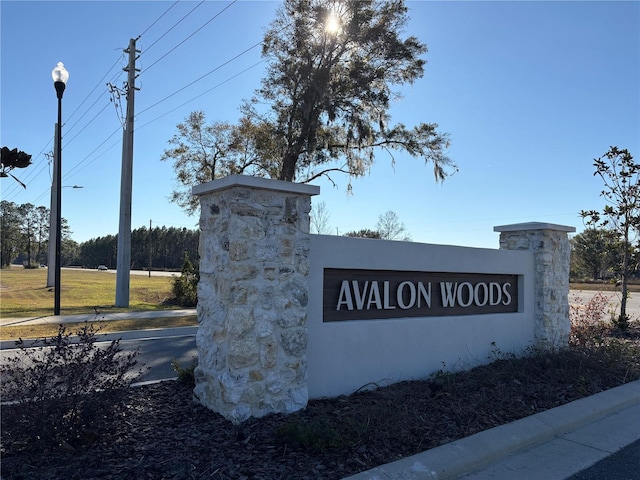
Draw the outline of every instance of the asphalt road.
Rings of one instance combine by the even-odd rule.
[[[593,466],[570,477],[565,480],[638,480],[640,477],[640,441],[636,441],[614,454],[598,462]],[[636,419],[639,423],[640,429],[640,420]]]
[[[124,352],[138,349],[138,365],[144,365],[145,371],[135,382],[141,382],[159,380],[170,378],[175,378],[176,374],[171,365],[173,360],[177,360],[178,364],[184,368],[188,367],[197,357],[197,351],[195,341],[195,334],[185,335],[157,338],[151,338],[131,340],[121,340],[120,344]]]
[[[166,379],[177,377],[171,364],[174,359],[183,367],[188,367],[197,356],[197,351],[195,343],[195,333],[198,327],[184,327],[168,329],[149,330],[134,332],[125,332],[113,334],[103,335],[96,345],[106,345],[114,339],[121,338],[120,343],[123,352],[129,352],[138,349],[138,366],[144,368],[144,373],[134,380],[135,383]],[[14,342],[5,342],[1,344],[0,359],[4,364],[5,359],[19,354],[19,350],[15,349]]]
[[[601,293],[608,298],[608,305],[605,314],[604,320],[609,320],[611,313],[619,314],[621,297],[619,293],[615,292],[601,292],[585,290],[571,290],[568,297],[569,303],[572,304],[580,303],[585,306],[593,297],[599,293]],[[640,319],[640,293],[631,293],[627,299],[627,314],[634,320]]]
[[[152,270],[151,276],[177,276],[181,275],[181,272],[172,272],[160,271]],[[148,270],[130,270],[130,275],[142,275],[149,276]],[[96,269],[77,268],[71,267],[61,267],[62,270],[91,271],[96,271]],[[114,274],[118,272],[116,269],[101,270],[106,273],[110,273]]]

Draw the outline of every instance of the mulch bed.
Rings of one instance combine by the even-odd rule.
[[[630,348],[572,349],[554,354],[520,359],[499,355],[493,363],[466,372],[441,374],[424,381],[411,381],[331,399],[312,400],[305,410],[289,416],[273,415],[260,419],[251,419],[237,427],[194,401],[191,386],[178,380],[129,389],[99,431],[84,440],[55,445],[25,438],[21,428],[22,417],[20,405],[2,406],[2,479],[272,479],[339,479],[434,447],[640,378],[640,328],[635,327],[630,333],[619,335]]]

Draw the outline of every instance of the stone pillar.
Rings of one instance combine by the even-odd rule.
[[[194,187],[193,194],[199,196],[201,206],[200,229],[200,279],[198,287],[198,330],[196,338],[199,364],[195,371],[196,381],[194,395],[204,405],[236,423],[271,413],[289,413],[306,407],[308,396],[306,377],[307,318],[309,259],[309,214],[311,206],[311,196],[319,193],[320,187],[239,175],[235,175]]]
[[[575,227],[536,222],[493,227],[495,232],[500,232],[500,249],[513,250],[525,250],[534,252],[535,330],[535,346],[544,349],[563,348],[567,346],[570,332],[569,304],[568,300],[570,271],[570,248],[568,233],[575,232]]]

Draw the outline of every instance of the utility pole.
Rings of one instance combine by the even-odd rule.
[[[55,287],[55,260],[56,252],[57,212],[56,193],[59,189],[57,184],[58,178],[59,161],[57,157],[57,134],[58,124],[56,123],[54,127],[53,169],[53,178],[51,192],[50,214],[49,237],[48,262],[47,265],[47,287]]]
[[[123,133],[120,211],[117,247],[117,263],[116,294],[115,307],[129,307],[131,253],[131,219],[133,148],[134,135],[134,98],[136,89],[135,84],[136,72],[140,71],[135,66],[137,55],[140,51],[135,49],[136,39],[130,39],[128,48],[123,51],[129,54],[128,66],[123,70],[128,72],[128,79],[126,87],[126,98],[127,102],[125,126]]]

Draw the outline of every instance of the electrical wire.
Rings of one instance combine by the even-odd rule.
[[[183,44],[210,23],[218,17],[239,0],[234,0],[230,3],[196,30],[175,46],[153,62],[153,63],[144,69],[140,74],[144,73],[146,72],[163,59]]]
[[[119,140],[95,158],[90,162],[85,163],[88,158],[92,155],[110,139],[117,133],[121,131],[121,128],[118,126],[113,132],[87,155],[74,166],[66,173],[67,177],[75,175],[78,172],[82,170],[94,162],[121,141]]]
[[[145,53],[146,53],[152,48],[173,29],[190,15],[198,8],[203,4],[205,3],[205,0],[203,0],[198,4],[190,11],[166,31],[150,45],[145,48]]]
[[[137,37],[140,38],[150,29],[174,7],[179,1],[180,0],[177,0],[163,13],[148,27]]]
[[[112,102],[107,102],[101,110],[88,122],[87,122],[77,134],[66,142],[66,146],[68,146],[97,118],[110,104]]]
[[[18,193],[22,192],[21,187],[17,184],[12,186],[13,188],[10,187],[10,192],[5,193],[3,196],[3,200],[10,201],[17,196]],[[39,165],[39,169],[34,169],[32,177],[39,175],[43,170],[43,169],[47,167],[47,162],[43,162]],[[29,178],[25,177],[20,179],[20,181],[26,184],[29,182]]]
[[[179,109],[210,92],[225,84],[246,72],[265,62],[265,60],[263,59],[258,62],[230,77],[207,90],[194,97],[180,105],[151,120],[146,123],[142,125],[137,127],[138,130],[143,128],[150,124],[171,113]]]
[[[198,82],[215,72],[245,54],[259,46],[264,42],[261,41],[246,49],[240,53],[206,73],[195,80],[177,90],[160,100],[138,113],[137,115],[140,115],[145,112],[164,102],[165,101],[184,90]]]
[[[40,163],[38,161],[45,151],[54,142],[55,133],[35,158],[32,163],[38,163],[39,168],[32,168],[27,171],[25,176],[20,180],[26,183],[34,180],[43,173],[44,168],[50,164],[50,160]],[[113,69],[122,59],[124,55],[120,55],[116,61],[110,66],[102,77],[93,88],[67,118],[63,126],[74,116],[92,95],[100,85],[102,85],[105,78],[111,73]],[[82,114],[76,122],[64,130],[66,134],[72,131],[77,124],[86,116],[100,99],[99,96]],[[8,200],[15,198],[21,191],[18,184],[9,188],[8,191],[4,192],[3,197]],[[103,107],[93,118],[89,123],[82,128],[71,140],[75,139],[106,107]],[[123,74],[123,71],[118,71],[111,77],[115,79]]]
[[[54,136],[53,135],[49,141],[35,157],[35,159],[32,163],[32,165],[36,164],[41,168],[37,169],[33,168],[28,171],[25,176],[20,179],[25,183],[25,184],[38,175],[44,167],[48,165],[48,162],[37,163],[37,160],[44,152],[53,141]],[[16,183],[11,185],[7,190],[3,192],[3,199],[9,201],[16,197],[16,195],[22,192],[21,187]]]
[[[109,74],[114,67],[120,62],[124,55],[121,55],[111,66],[103,76],[89,93],[73,112],[69,115],[63,125],[64,126],[82,106],[99,86],[101,85],[104,80]],[[95,103],[95,102],[88,108],[90,109]]]
[[[120,140],[118,140],[89,162],[82,163],[87,159],[103,145],[113,136],[121,130],[118,128],[108,137],[81,161],[73,167],[70,171],[66,173],[65,177],[68,179],[74,176],[82,170],[90,165],[107,153],[107,152],[120,143]],[[46,190],[42,193],[31,202],[34,204],[44,196],[50,192],[50,190]]]
[[[90,153],[70,170],[66,173],[65,177],[68,179],[72,177],[107,153],[111,149],[120,143],[120,139],[111,145],[90,162],[83,164],[83,162],[87,159],[103,145],[114,135],[120,131],[120,128],[118,128],[108,137]],[[31,203],[35,203],[42,198],[46,194],[50,193],[50,190],[46,190],[34,199]]]
[[[33,169],[29,171],[27,176],[22,180],[25,183],[39,176],[43,171],[49,164],[49,161],[40,163],[39,168]],[[79,132],[67,142],[65,142],[65,146],[69,146],[97,117],[108,107],[110,102],[108,102],[90,121],[85,124]],[[5,193],[5,198],[6,197],[15,193],[17,194],[21,190],[14,187],[9,193]],[[38,156],[42,154],[46,148],[45,146]],[[99,147],[107,141],[104,142],[97,147]],[[15,198],[15,195],[14,195],[10,198]],[[87,110],[83,116],[89,111]],[[109,138],[114,135],[112,134]],[[51,140],[47,145],[48,146]]]
[[[101,100],[101,97],[98,97],[84,113],[78,119],[74,124],[67,128],[65,128],[65,132],[69,132],[83,119],[86,114],[88,114],[92,107]]]

